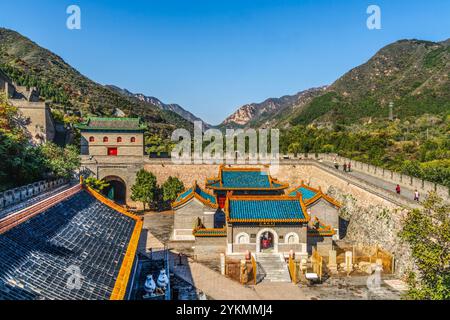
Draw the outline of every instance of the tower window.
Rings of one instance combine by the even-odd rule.
[[[104,137],[103,140],[103,142],[108,142],[108,137]]]
[[[120,137],[118,137],[117,140],[118,143],[122,142],[122,138]]]
[[[134,137],[133,137],[130,139],[131,143],[135,143],[136,142],[136,138]]]
[[[89,139],[89,142],[94,142],[95,140],[95,139],[92,135]]]

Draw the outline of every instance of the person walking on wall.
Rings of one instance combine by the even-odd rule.
[[[420,202],[419,201],[420,195],[417,189],[416,189],[414,193],[414,201]]]
[[[396,189],[395,189],[397,194],[400,194],[401,193],[401,189],[399,184],[397,184]]]
[[[343,167],[343,171],[346,172],[347,170],[347,163],[344,163]]]
[[[351,162],[349,161],[347,168],[348,172],[351,172]]]

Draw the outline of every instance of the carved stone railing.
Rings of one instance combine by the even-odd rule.
[[[0,234],[5,232],[20,224],[52,207],[56,204],[66,199],[81,190],[81,185],[76,185],[72,187],[63,191],[44,200],[34,204],[20,211],[16,212],[1,219],[0,220]]]
[[[67,183],[67,181],[63,179],[55,179],[57,180],[41,181],[37,182],[24,186],[2,192],[0,192],[0,211],[4,210],[11,206],[15,205],[46,192],[53,190]]]

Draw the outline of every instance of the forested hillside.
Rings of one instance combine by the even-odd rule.
[[[175,127],[191,128],[191,123],[172,111],[162,110],[156,106],[134,99],[93,81],[84,76],[55,54],[41,47],[27,38],[12,30],[0,28],[0,68],[14,81],[19,85],[38,87],[42,96],[52,102],[52,109],[61,110],[65,113],[86,116],[90,115],[107,116],[113,116],[118,109],[124,112],[126,116],[140,116],[145,121],[152,132],[168,136]]]

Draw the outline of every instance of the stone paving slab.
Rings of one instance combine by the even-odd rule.
[[[194,286],[198,289],[203,291],[208,296],[217,300],[256,300],[260,299],[257,293],[249,287],[245,287],[234,281],[229,279],[199,263],[189,261],[187,265],[185,264],[181,266],[175,265],[173,269],[175,275],[186,281]]]

